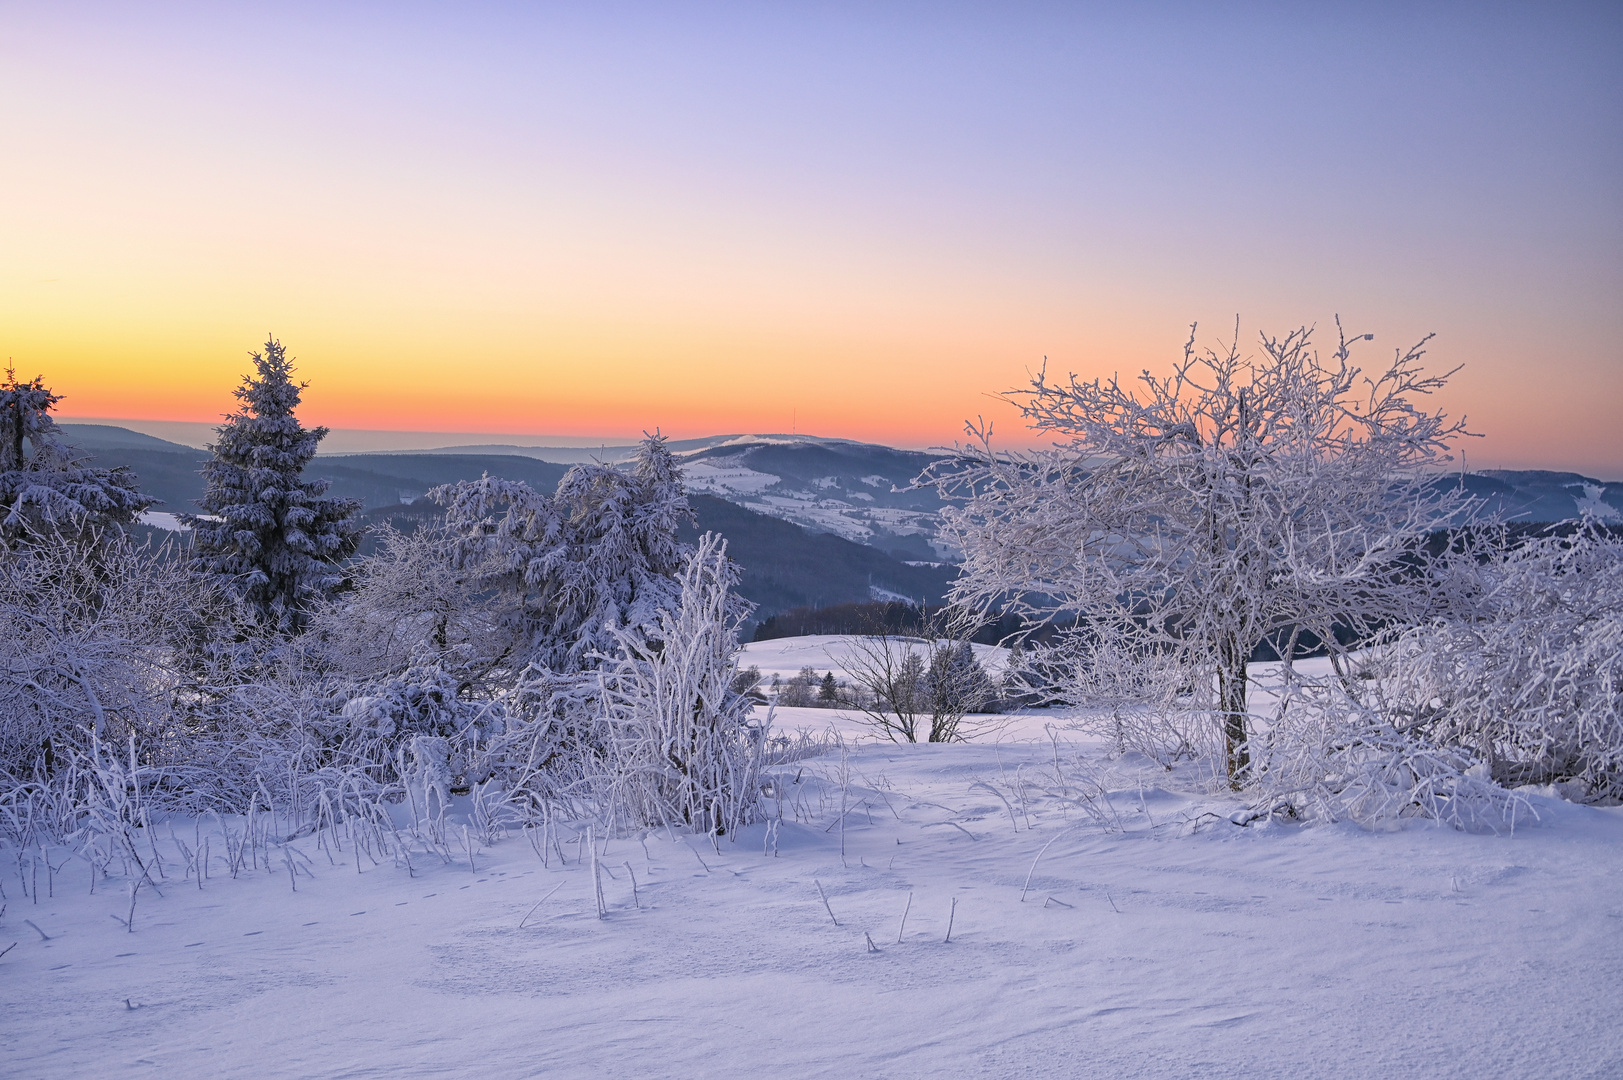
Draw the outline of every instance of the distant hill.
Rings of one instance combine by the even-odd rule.
[[[936,536],[940,501],[933,490],[911,490],[909,481],[935,458],[929,454],[843,440],[796,436],[724,436],[675,443],[701,527],[728,536],[731,556],[744,568],[743,594],[760,606],[760,617],[796,608],[900,597],[938,601],[957,570],[952,566],[907,565],[942,561],[950,553]],[[531,455],[536,448],[487,447],[496,453],[411,452],[321,456],[310,466],[309,474],[332,479],[332,493],[361,500],[369,520],[416,520],[433,509],[411,504],[431,487],[492,474],[550,491],[570,466]],[[1585,512],[1605,522],[1623,522],[1623,483],[1604,482],[1573,473],[1498,470],[1438,480],[1440,484],[1460,482],[1490,510],[1518,523],[1565,521]],[[138,474],[141,489],[164,500],[158,511],[188,512],[203,490],[198,470],[208,456],[200,450],[107,425],[63,424],[68,441],[103,466],[128,465]],[[606,457],[624,459],[633,448],[608,447]]]
[[[1601,481],[1574,473],[1533,470],[1491,470],[1466,475],[1463,480],[1466,491],[1481,500],[1488,512],[1501,514],[1506,520],[1523,523],[1545,523],[1569,520],[1587,514],[1604,523],[1623,523],[1623,483]]]
[[[307,468],[307,476],[331,479],[333,496],[359,499],[367,510],[410,503],[434,486],[490,474],[523,481],[544,491],[554,488],[569,466],[525,457],[501,455],[450,455],[430,453],[394,453],[319,457]],[[194,512],[204,489],[199,472],[209,455],[204,451],[119,428],[80,424],[63,424],[66,440],[102,466],[126,465],[137,474],[142,490],[163,500],[157,510],[170,513]]]
[[[911,482],[936,456],[925,453],[851,441],[791,436],[742,436],[681,454],[689,490],[720,496],[756,511],[871,546],[905,561],[940,561],[956,557],[950,545],[940,542],[937,524],[941,501],[933,489],[912,489]]]

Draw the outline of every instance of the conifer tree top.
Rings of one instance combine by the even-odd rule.
[[[0,384],[0,547],[25,535],[94,533],[105,526],[128,523],[157,500],[138,491],[135,476],[128,468],[101,469],[86,466],[60,443],[60,430],[48,413],[62,399],[46,387],[41,376],[19,382],[13,368],[7,368],[5,382]]]
[[[300,469],[314,457],[320,441],[329,433],[326,427],[303,428],[294,414],[307,384],[292,382],[292,364],[283,345],[272,336],[267,341],[263,352],[250,353],[257,372],[247,376],[233,394],[242,405],[217,430],[220,440],[209,448],[220,459],[238,465],[282,471]]]

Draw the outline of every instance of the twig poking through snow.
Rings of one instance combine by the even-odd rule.
[[[537,902],[526,914],[520,923],[518,929],[522,930],[529,917],[564,884],[560,882]]]
[[[952,930],[955,917],[957,898],[953,897],[951,901],[951,905],[949,913],[949,922],[945,938],[943,943],[950,943]]]
[[[53,939],[48,935],[30,920],[24,919],[23,921],[37,932],[41,937],[43,941],[49,941]]]
[[[910,911],[912,893],[910,890],[901,920],[896,941],[898,945],[902,943],[906,920]]]
[[[1050,904],[1056,904],[1064,907],[1071,908],[1074,906],[1060,900],[1050,895],[1045,901],[1044,905],[1045,909]]]
[[[981,781],[971,785],[971,790],[978,788],[983,788],[996,796],[1005,806],[1008,812],[1013,830],[1018,832],[1019,828],[1011,805],[1001,792],[988,783]]]
[[[597,849],[595,842],[595,829],[589,825],[586,840],[587,846],[590,852],[591,863],[590,868],[592,873],[597,910],[599,919],[606,919],[606,905],[601,881],[600,866]]]
[[[814,878],[814,883],[829,915],[834,925],[838,927],[840,925],[833,912],[822,886],[818,880]]]
[[[633,886],[634,898],[634,906],[640,910],[640,899],[638,887],[634,871],[627,860],[624,865],[630,875]]]
[[[1021,904],[1025,900],[1036,865],[1046,851],[1064,832],[1060,832],[1053,836],[1039,851],[1034,859],[1024,883],[1020,899]]]
[[[16,947],[17,942],[13,942],[11,945],[7,946],[4,950],[0,950],[0,957],[2,957],[12,949]]]
[[[867,944],[867,951],[871,953],[876,953],[880,952],[879,948],[874,943],[869,933],[865,930],[864,934]]]

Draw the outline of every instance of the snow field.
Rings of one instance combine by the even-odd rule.
[[[741,649],[738,662],[741,669],[754,665],[759,668],[768,684],[773,674],[778,674],[785,681],[798,674],[803,667],[810,666],[820,674],[833,670],[837,678],[842,678],[841,659],[850,650],[849,637],[845,635],[806,635],[746,643]],[[1006,665],[1008,649],[997,646],[972,644],[977,661],[994,677],[1000,676]],[[924,648],[921,640],[917,648]]]
[[[1102,757],[1097,747],[1029,741],[935,746],[858,745],[773,769],[783,818],[717,839],[659,833],[611,839],[598,859],[607,915],[599,920],[589,859],[569,829],[544,866],[534,844],[517,835],[449,862],[414,850],[412,870],[320,850],[310,837],[291,844],[309,863],[292,888],[285,867],[230,878],[219,861],[201,889],[170,864],[161,899],[143,888],[127,933],[128,888],[106,879],[89,895],[87,867],[76,860],[54,873],[54,898],[19,896],[29,861],[0,850],[8,908],[1,918],[0,1011],[0,1075],[22,1077],[755,1077],[1519,1077],[1623,1075],[1618,982],[1623,965],[1623,813],[1530,796],[1540,817],[1509,836],[1469,835],[1418,823],[1380,834],[1348,826],[1237,828],[1223,820],[1239,804],[1204,791],[1202,776]]]

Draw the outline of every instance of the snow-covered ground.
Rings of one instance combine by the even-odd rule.
[[[1420,823],[1380,833],[1349,826],[1239,828],[1224,820],[1239,804],[1192,771],[1175,773],[1046,731],[1040,714],[1022,718],[997,742],[921,747],[863,741],[774,769],[784,799],[773,854],[766,824],[717,840],[657,832],[611,840],[601,858],[607,917],[597,919],[592,875],[566,830],[563,863],[516,835],[448,862],[418,849],[411,869],[295,840],[296,892],[284,862],[231,879],[215,841],[212,873],[199,889],[171,855],[161,897],[142,889],[127,933],[128,891],[116,880],[90,887],[88,867],[58,850],[34,900],[24,892],[31,864],[0,848],[0,949],[18,943],[0,959],[0,1075],[8,1077],[1160,1077],[1603,1078],[1623,1074],[1623,813],[1530,796],[1538,815],[1505,836],[1464,834]],[[782,710],[780,723],[823,727],[832,711]],[[220,827],[212,820],[173,823],[186,843]]]
[[[842,658],[849,652],[850,639],[843,635],[807,635],[747,643],[743,648],[739,667],[757,666],[768,683],[775,673],[785,682],[808,666],[820,673],[831,671],[840,676]],[[997,646],[976,644],[971,646],[979,662],[992,676],[1001,675],[1009,650]],[[924,648],[922,640],[917,647]]]

